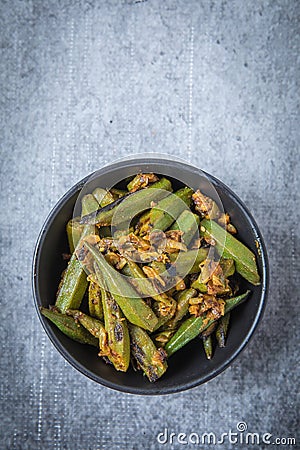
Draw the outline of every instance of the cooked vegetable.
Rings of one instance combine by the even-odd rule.
[[[79,310],[67,310],[67,315],[70,315],[75,319],[80,322],[80,324],[94,336],[98,338],[99,338],[100,334],[100,333],[104,332],[105,334],[105,328],[102,322],[86,314]]]
[[[255,256],[248,248],[214,221],[205,220],[200,223],[200,232],[203,237],[209,240],[213,239],[215,241],[215,245],[219,253],[223,258],[232,259],[235,261],[236,270],[248,281],[254,285],[260,284],[260,279],[256,263]]]
[[[70,252],[72,254],[80,239],[84,227],[80,222],[80,217],[75,217],[77,218],[71,219],[69,220],[66,227],[67,234]]]
[[[175,332],[175,330],[163,330],[154,335],[154,339],[157,344],[158,345],[164,347],[166,344],[168,342]]]
[[[219,347],[225,347],[226,340],[227,334],[228,329],[230,320],[230,312],[229,312],[223,316],[219,321],[219,323],[216,332],[216,336]]]
[[[85,272],[81,265],[76,256],[74,252],[63,275],[63,277],[59,287],[57,298],[55,305],[63,314],[68,309],[78,309],[80,306],[87,287],[87,277]]]
[[[167,322],[164,328],[169,329],[174,329],[177,325],[187,313],[189,308],[189,302],[191,298],[196,296],[197,295],[197,291],[195,289],[191,288],[180,292],[177,298],[177,307],[175,315],[171,320]]]
[[[128,260],[121,272],[129,277],[129,281],[143,297],[151,297],[155,300],[162,302],[166,304],[170,304],[170,298],[165,294],[160,294],[159,292],[147,277],[143,271],[138,264],[133,261]]]
[[[105,207],[105,206],[109,205],[115,201],[115,199],[112,193],[111,192],[101,188],[96,188],[93,192],[93,196],[94,196],[98,203],[101,207]],[[89,214],[88,210],[85,214]]]
[[[196,337],[207,328],[216,320],[220,317],[212,318],[206,313],[205,315],[197,317],[190,317],[183,323],[175,334],[168,343],[165,348],[169,357]],[[225,314],[226,314],[244,301],[245,301],[251,291],[247,291],[243,294],[234,298],[231,298],[226,301],[225,310]]]
[[[41,307],[40,309],[42,314],[55,324],[60,331],[73,340],[83,344],[87,344],[92,345],[98,347],[98,340],[93,336],[79,323],[72,317],[61,313],[53,309],[49,309]]]
[[[127,190],[123,190],[115,188],[111,188],[113,189],[110,189],[110,191],[112,194],[115,200],[116,199],[120,198],[122,197],[128,193],[128,191]]]
[[[86,194],[82,199],[82,211],[81,215],[82,217],[86,215],[93,211],[96,211],[99,206],[99,204],[95,197],[91,194]]]
[[[76,251],[74,251],[66,269],[63,273],[61,281],[58,290],[55,306],[63,313],[68,309],[78,309],[80,306],[88,284],[86,273],[81,263],[77,257]],[[97,209],[98,203],[92,195],[85,195],[82,200],[82,207],[83,211],[90,211]],[[80,240],[94,232],[94,226],[85,226],[80,239],[76,247],[80,246]]]
[[[129,192],[134,192],[139,189],[147,187],[149,184],[158,181],[158,177],[152,173],[145,174],[141,173],[139,173],[127,184],[127,188]]]
[[[94,274],[90,274],[88,278],[89,283],[88,292],[88,298],[89,312],[91,316],[101,320],[102,318],[103,320],[103,308],[102,304],[101,291],[98,283]]]
[[[58,288],[56,304],[49,309],[41,308],[41,313],[51,321],[68,337],[82,343],[86,343],[98,347],[98,355],[113,365],[116,370],[126,372],[131,361],[134,367],[141,369],[151,383],[157,380],[167,371],[167,359],[199,335],[207,358],[212,359],[215,335],[219,346],[224,348],[229,329],[230,311],[249,297],[250,291],[240,294],[240,276],[254,285],[259,284],[260,280],[254,253],[232,235],[237,233],[228,213],[221,211],[217,203],[199,190],[194,191],[185,185],[173,194],[171,181],[152,173],[139,173],[108,190],[98,186],[92,193],[83,196],[81,218],[77,217],[69,221],[66,228],[71,257]],[[128,190],[120,189],[125,181]],[[88,285],[88,297],[84,296]]]
[[[203,336],[202,338],[203,342],[203,346],[206,356],[207,359],[210,360],[212,358],[213,350],[212,338],[210,334],[209,336]]]
[[[129,219],[131,210],[139,212],[151,206],[151,203],[159,200],[167,196],[169,192],[172,189],[169,180],[163,178],[152,185],[151,188],[138,190],[137,192],[127,194],[110,204],[87,215],[82,218],[81,223],[85,223],[101,225],[110,225],[114,216],[115,219],[114,225],[119,224]]]
[[[163,231],[169,228],[175,220],[190,204],[193,191],[189,188],[185,187],[159,201],[157,206],[151,209],[150,214],[149,220],[149,224],[152,229],[159,229]]]
[[[212,335],[212,334],[215,330],[218,325],[218,322],[213,322],[208,328],[201,333],[201,337],[203,338],[204,336],[204,338],[209,336]],[[222,319],[221,317],[220,321]]]
[[[185,252],[181,252],[177,255],[173,256],[171,253],[170,258],[172,264],[168,270],[171,271],[174,269],[177,275],[197,273],[200,272],[200,264],[207,258],[208,252],[208,248],[201,248],[198,250],[192,250]]]
[[[184,210],[180,215],[176,221],[171,227],[171,230],[179,230],[183,232],[183,241],[187,248],[198,231],[200,220],[198,215],[194,214],[189,210]]]
[[[101,286],[101,293],[103,305],[105,328],[108,338],[107,344],[110,349],[110,353],[107,356],[117,370],[126,372],[128,368],[130,360],[130,344],[129,333],[127,323],[118,305],[112,296],[107,290],[106,284],[102,273],[95,262],[94,266],[97,277]]]
[[[148,378],[150,382],[154,382],[164,374],[167,369],[167,356],[165,351],[161,348],[157,348],[149,336],[146,331],[139,327],[134,325],[130,325],[129,328],[130,329],[131,345],[132,354],[137,362],[139,368],[141,368]]]
[[[153,330],[158,320],[157,318],[149,306],[145,303],[132,286],[128,283],[124,277],[107,262],[102,254],[94,247],[85,241],[85,245],[92,255],[99,268],[106,283],[108,289],[128,320],[134,324],[151,331]]]

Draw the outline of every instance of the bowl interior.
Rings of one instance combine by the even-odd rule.
[[[55,297],[61,274],[67,264],[61,255],[69,252],[65,228],[67,222],[73,215],[73,209],[79,195],[93,190],[95,186],[109,187],[123,179],[140,171],[160,173],[172,178],[174,188],[180,188],[184,182],[194,188],[201,187],[209,196],[214,196],[208,181],[213,184],[224,206],[238,230],[238,238],[250,248],[256,255],[262,282],[260,286],[253,286],[242,279],[241,292],[249,288],[252,292],[251,298],[233,312],[226,347],[222,349],[216,347],[212,360],[208,361],[205,357],[200,339],[194,340],[170,358],[167,373],[159,380],[152,385],[140,372],[135,372],[131,369],[126,373],[117,372],[113,367],[106,364],[97,356],[97,350],[89,346],[76,343],[68,338],[38,312],[41,321],[48,335],[56,347],[68,361],[80,371],[94,380],[109,387],[127,392],[142,394],[162,394],[180,391],[201,384],[224,370],[248,342],[263,311],[267,286],[267,258],[262,238],[252,217],[237,197],[222,183],[209,175],[205,176],[197,169],[177,162],[140,160],[118,163],[102,169],[91,177],[77,184],[60,200],[49,216],[43,228],[36,248],[33,271],[33,288],[37,307],[42,306],[46,307],[55,303]]]

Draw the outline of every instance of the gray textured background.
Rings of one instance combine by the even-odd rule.
[[[161,1],[33,1],[1,0],[1,168],[1,359],[1,448],[22,449],[157,449],[156,435],[166,427],[177,433],[213,431],[220,435],[242,420],[247,422],[249,431],[268,432],[280,437],[297,436],[299,416],[299,360],[296,355],[299,342],[298,306],[299,252],[299,183],[299,19],[299,1]],[[143,152],[162,152],[182,157],[220,178],[240,195],[253,213],[265,237],[268,248],[272,275],[269,302],[264,319],[247,349],[227,371],[204,386],[176,395],[146,398],[114,392],[88,380],[67,364],[50,343],[36,317],[31,291],[31,264],[34,244],[45,217],[64,192],[85,175],[120,156]]]

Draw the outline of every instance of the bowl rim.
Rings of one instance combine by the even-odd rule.
[[[249,210],[240,198],[226,185],[220,180],[207,172],[192,165],[174,160],[170,160],[162,158],[148,158],[143,157],[132,160],[123,160],[104,166],[100,169],[93,172],[79,181],[68,190],[58,201],[51,210],[45,220],[39,233],[34,250],[32,265],[32,291],[34,299],[35,308],[41,324],[48,337],[54,346],[67,362],[85,376],[101,385],[111,389],[130,394],[143,395],[164,395],[181,392],[201,385],[221,374],[242,352],[246,347],[253,335],[262,317],[265,310],[268,295],[269,283],[269,266],[267,252],[262,234],[255,220]],[[151,390],[118,384],[107,380],[98,375],[96,375],[75,359],[64,347],[54,333],[50,325],[42,315],[39,308],[42,304],[38,288],[37,270],[41,252],[46,234],[57,214],[66,201],[82,188],[88,180],[96,174],[100,176],[102,171],[111,170],[125,167],[134,164],[148,164],[152,165],[165,163],[182,169],[183,166],[189,170],[193,170],[197,172],[201,171],[215,186],[219,186],[227,196],[231,198],[235,204],[237,204],[251,226],[255,238],[259,243],[262,270],[261,293],[258,307],[252,324],[246,336],[235,351],[216,369],[203,376],[199,376],[199,379],[175,386],[161,388],[153,384]]]

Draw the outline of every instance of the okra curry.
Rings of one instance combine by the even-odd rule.
[[[70,250],[69,260],[58,287],[55,305],[41,309],[42,314],[57,326],[61,332],[79,343],[94,346],[99,355],[99,364],[105,363],[113,365],[116,370],[126,372],[130,365],[136,370],[141,370],[150,382],[155,382],[166,372],[169,358],[196,337],[207,359],[212,359],[215,345],[224,348],[230,327],[230,312],[251,296],[250,290],[241,292],[240,286],[242,278],[257,286],[260,282],[255,256],[236,236],[237,231],[228,214],[212,199],[199,190],[194,190],[186,186],[174,192],[170,179],[151,173],[139,173],[127,182],[127,190],[96,188],[92,193],[84,195],[81,200],[81,216],[69,219],[66,228]]]

